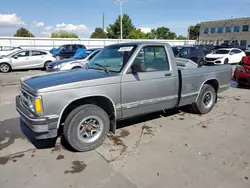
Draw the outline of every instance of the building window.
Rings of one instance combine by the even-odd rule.
[[[210,29],[211,33],[215,33],[216,31],[216,29],[214,28],[212,28]]]
[[[241,40],[240,42],[240,46],[245,49],[246,49],[247,43],[247,41],[245,40]]]
[[[240,31],[240,27],[238,26],[234,26],[234,32],[239,32]]]
[[[208,34],[208,28],[204,28],[204,34]]]
[[[249,25],[243,25],[242,30],[244,32],[248,32],[249,30]]]
[[[218,33],[223,33],[223,27],[219,27],[218,29]]]
[[[231,31],[231,27],[226,27],[226,33],[230,33]]]

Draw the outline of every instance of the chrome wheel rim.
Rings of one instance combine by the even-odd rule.
[[[204,100],[202,100],[204,108],[208,109],[209,108],[213,105],[213,97],[214,99],[213,94],[211,91],[208,91],[204,94],[203,99]]]
[[[0,71],[3,72],[8,72],[9,70],[9,66],[6,64],[1,64],[0,67]]]
[[[95,141],[101,136],[103,129],[104,125],[102,120],[99,117],[95,116],[91,116],[84,118],[79,124],[77,130],[77,135],[80,140],[85,143],[91,143]]]

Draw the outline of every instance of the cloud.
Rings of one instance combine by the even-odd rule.
[[[33,21],[33,26],[38,28],[43,27],[46,25],[42,22]]]
[[[0,14],[0,26],[11,26],[24,25],[24,23],[21,19],[20,17],[19,17],[15,14]]]
[[[150,33],[151,32],[151,28],[147,27],[142,27],[140,28],[142,32],[146,33]]]
[[[53,27],[52,26],[49,26],[45,27],[46,32],[47,31],[49,31],[53,30]]]
[[[53,29],[56,31],[60,31],[75,32],[82,32],[88,29],[87,28],[85,25],[81,24],[80,25],[68,24],[63,23],[61,24],[57,24],[55,28]]]
[[[47,37],[51,37],[52,32],[48,31],[44,31],[40,33],[41,35],[42,36]]]

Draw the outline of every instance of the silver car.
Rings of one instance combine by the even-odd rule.
[[[83,59],[76,59],[70,58],[72,59],[67,59],[56,61],[53,62],[49,64],[47,71],[49,72],[62,71],[74,69],[81,68],[83,68],[86,64],[88,62],[99,53],[101,49],[98,49],[89,54],[88,56]]]
[[[49,64],[50,63],[56,60],[56,58],[49,52],[45,50],[34,50],[24,49],[22,50],[16,51],[9,54],[8,55],[0,56],[0,72],[6,73],[16,69],[26,69],[43,68],[47,69],[47,68]]]

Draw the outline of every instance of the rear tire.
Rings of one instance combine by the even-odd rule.
[[[82,67],[77,66],[75,67],[73,67],[72,70],[75,69],[80,69]]]
[[[5,73],[7,73],[11,71],[11,66],[7,63],[0,63],[0,72]]]
[[[215,89],[211,85],[205,84],[204,84],[198,97],[198,100],[194,103],[193,104],[193,109],[196,113],[201,114],[206,114],[210,112],[214,106],[214,105],[216,101],[217,95]]]
[[[45,61],[44,68],[47,72],[48,71],[48,67],[51,62],[52,64],[52,61],[47,61],[46,63]]]
[[[64,136],[69,145],[76,150],[81,152],[93,150],[100,146],[103,142],[107,135],[110,129],[110,121],[108,116],[106,112],[101,108],[95,105],[88,104],[76,108],[67,117],[63,128]]]

